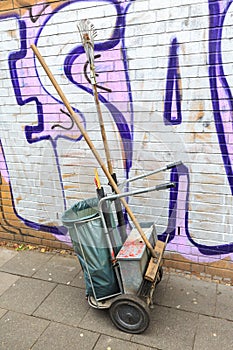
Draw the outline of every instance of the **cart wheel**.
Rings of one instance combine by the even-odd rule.
[[[149,308],[146,303],[139,298],[133,295],[121,295],[113,302],[111,306],[109,311],[112,322],[114,323],[116,327],[125,332],[134,334],[141,333],[146,330],[150,322],[150,318],[149,314],[150,312]]]

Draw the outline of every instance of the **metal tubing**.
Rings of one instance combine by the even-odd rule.
[[[154,170],[143,175],[136,176],[128,179],[123,182],[124,183],[119,184],[119,187],[121,187],[127,183],[133,182],[133,181],[147,177],[169,169],[175,168],[174,167],[182,164],[181,160],[176,162],[172,163],[165,166],[159,169]]]
[[[157,191],[174,187],[175,185],[175,183],[171,182],[172,183],[167,183],[160,185],[155,186],[146,188],[146,189],[131,191],[105,197],[101,198],[98,205],[100,212],[102,218],[103,213],[101,212],[103,211],[102,207],[106,201],[112,201],[118,198],[121,199],[124,197],[126,197],[134,195],[146,193],[154,191]]]

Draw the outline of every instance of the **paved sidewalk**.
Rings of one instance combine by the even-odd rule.
[[[167,350],[233,350],[233,287],[200,280],[194,277],[187,277],[174,274],[165,274],[155,293],[155,304],[151,314],[151,320],[149,328],[142,335],[131,335],[120,331],[112,325],[107,311],[92,309],[85,300],[84,280],[78,260],[74,257],[55,253],[43,253],[36,251],[15,251],[0,247],[0,350],[52,350],[56,349],[83,350],[150,350],[154,349]]]

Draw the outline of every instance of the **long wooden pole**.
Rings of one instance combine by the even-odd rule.
[[[110,151],[108,145],[106,133],[103,118],[102,113],[99,102],[97,89],[95,84],[93,84],[92,87],[93,87],[93,91],[95,103],[99,120],[99,124],[100,126],[103,143],[104,146],[107,163],[110,174],[113,174],[113,168],[110,155]]]
[[[66,97],[60,87],[53,75],[39,51],[37,47],[32,43],[31,48],[45,71],[50,80],[60,97],[67,109],[69,113],[78,127],[89,147],[106,176],[110,183],[116,194],[120,194],[120,191],[107,168],[103,162],[100,156],[95,147],[81,123],[77,115],[74,111]],[[124,198],[120,199],[128,214],[135,226],[137,230],[141,236],[147,247],[150,251],[152,256],[156,257],[155,251],[146,236],[142,229],[133,213]]]
[[[92,86],[93,94],[96,108],[98,116],[101,133],[102,138],[107,162],[108,169],[110,173],[116,184],[117,184],[117,177],[115,172],[114,172],[110,155],[110,150],[108,144],[103,117],[100,105],[98,93],[97,88],[96,75],[95,68],[95,64],[94,60],[96,56],[94,54],[94,39],[97,35],[94,29],[94,27],[89,20],[81,20],[77,26],[78,27],[82,43],[87,57],[87,61],[90,67],[90,79],[85,75],[88,80]],[[114,202],[119,228],[119,230],[122,242],[126,242],[125,241],[127,237],[125,221],[124,215],[119,197]],[[104,194],[103,190],[102,192],[103,196]]]

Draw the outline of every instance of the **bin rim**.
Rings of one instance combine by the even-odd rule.
[[[97,206],[92,206],[87,202],[89,202],[92,204],[97,204],[98,199],[95,196],[94,198],[90,198],[86,200],[81,201],[76,203],[64,212],[61,219],[64,224],[69,224],[81,222],[86,222],[89,220],[96,218],[100,218],[100,214]],[[95,212],[81,218],[78,217],[73,219],[66,217],[66,215],[68,215],[72,210],[75,215],[76,213],[75,209],[74,211],[75,206],[82,203],[84,203],[88,206],[82,210],[88,209],[88,207],[94,209]],[[96,203],[94,202],[95,200],[96,202]]]
[[[70,219],[64,218],[65,213],[62,217],[62,222],[65,223],[74,223],[87,222],[91,220],[101,218],[98,212],[97,213],[87,216],[83,217],[85,218]]]

